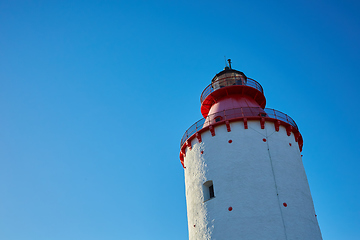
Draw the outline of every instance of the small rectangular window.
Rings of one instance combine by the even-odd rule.
[[[215,119],[215,122],[218,122],[222,120],[222,117],[221,116],[217,116]]]
[[[208,181],[203,184],[203,191],[204,201],[210,200],[211,199],[215,197],[214,190],[213,181],[210,180]]]
[[[209,192],[210,198],[213,198],[214,196],[214,189],[212,184],[210,187],[209,185]]]

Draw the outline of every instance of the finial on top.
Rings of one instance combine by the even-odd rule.
[[[224,70],[227,70],[232,69],[231,64],[231,59],[227,59],[226,61],[226,56],[224,56],[225,63],[225,67]]]
[[[232,69],[231,64],[231,59],[229,59],[227,60],[229,64],[229,68]]]

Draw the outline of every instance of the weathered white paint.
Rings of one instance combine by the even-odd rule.
[[[279,132],[275,131],[274,123],[266,122],[265,129],[261,129],[259,121],[248,121],[249,129],[245,129],[242,121],[230,123],[232,132],[227,132],[225,124],[215,127],[215,137],[208,131],[202,133],[202,143],[198,142],[196,138],[192,140],[192,150],[187,149],[185,160],[185,177],[189,235],[190,240],[212,239],[221,240],[244,239],[248,240],[271,239],[285,240],[295,239],[318,240],[322,239],[320,231],[315,214],[311,195],[298,146],[293,135],[287,136],[285,127],[281,126]],[[213,181],[215,196],[216,197],[204,202],[203,185],[208,179]],[[285,201],[288,207],[282,206]],[[265,143],[262,138],[268,139]],[[231,139],[232,143],[227,142]],[[233,210],[229,211],[230,206]]]

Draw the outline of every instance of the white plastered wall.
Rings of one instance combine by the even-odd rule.
[[[265,122],[265,129],[261,129],[259,121],[248,121],[248,129],[244,129],[243,121],[230,123],[231,131],[227,133],[226,124],[215,127],[215,136],[211,136],[210,130],[202,133],[202,143],[198,142],[196,138],[192,140],[192,150],[187,149],[184,161],[185,167],[185,178],[189,235],[189,240],[214,239],[220,240],[243,239],[311,239],[315,240],[322,239],[315,214],[312,200],[298,145],[293,135],[287,136],[285,127],[280,126],[280,131],[276,133],[273,122]],[[215,197],[205,202],[203,196],[203,183],[213,180]],[[283,207],[283,203],[287,203],[287,207]],[[227,210],[232,206],[232,211]]]

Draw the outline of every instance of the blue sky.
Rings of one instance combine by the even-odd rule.
[[[224,68],[224,55],[233,60],[233,67],[259,82],[263,86],[268,106],[290,115],[297,122],[304,139],[303,158],[323,238],[330,240],[341,239],[354,240],[360,238],[359,149],[359,103],[360,31],[359,3],[355,1],[66,1],[3,1],[0,6],[0,239],[12,240],[109,239],[188,239],[183,170],[179,160],[179,142],[186,129],[201,118],[199,97],[214,75]]]

